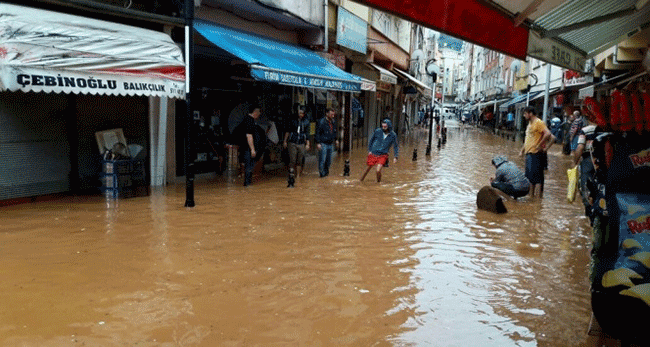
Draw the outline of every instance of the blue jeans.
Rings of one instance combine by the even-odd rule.
[[[319,152],[319,160],[318,165],[320,177],[328,176],[329,172],[329,168],[331,164],[331,159],[333,148],[333,144],[329,144],[321,143],[321,149]]]
[[[256,153],[256,158],[252,158],[251,151],[249,150],[244,150],[243,155],[243,162],[245,167],[244,186],[249,186],[252,182],[253,171],[258,158],[259,158],[260,154],[261,153]]]
[[[539,152],[537,153],[530,153],[526,154],[525,175],[531,184],[539,184],[544,185],[544,152]]]
[[[514,189],[513,185],[508,183],[502,182],[492,182],[491,185],[494,188],[498,189],[508,195],[514,198],[522,197],[528,194],[530,190],[518,190]]]

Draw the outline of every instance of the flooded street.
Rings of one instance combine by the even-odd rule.
[[[496,154],[504,154],[523,169],[523,159],[517,156],[522,143],[494,136],[472,127],[450,129],[448,143],[425,158],[426,134],[418,132],[414,139],[401,144],[401,161],[383,170],[382,184],[376,184],[372,171],[364,182],[359,182],[367,153],[363,146],[351,153],[351,177],[343,177],[343,157],[335,157],[329,178],[319,179],[315,162],[307,166],[308,174],[300,178],[293,189],[286,188],[286,179],[282,172],[255,178],[249,188],[220,177],[196,182],[196,208],[184,209],[185,185],[178,183],[148,196],[108,203],[101,197],[81,197],[0,208],[0,346],[515,346],[584,346],[591,310],[587,275],[591,234],[581,203],[566,203],[566,170],[570,163],[557,144],[550,152],[544,199],[507,202],[508,214],[498,215],[476,209],[476,194],[495,174],[489,160]],[[418,146],[418,161],[411,161],[414,146]]]

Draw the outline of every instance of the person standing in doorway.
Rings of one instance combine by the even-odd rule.
[[[359,181],[363,181],[370,170],[374,167],[376,167],[376,174],[377,182],[381,182],[381,169],[388,163],[388,153],[392,145],[394,154],[394,162],[397,162],[399,154],[399,149],[397,135],[392,129],[392,122],[387,118],[381,122],[381,127],[376,129],[368,144],[369,151],[367,159],[367,168]]]
[[[562,126],[562,140],[563,146],[562,153],[565,155],[571,155],[571,148],[570,129],[572,124],[575,119],[574,114],[569,107],[566,107],[564,111],[565,117],[565,121]]]
[[[337,129],[335,121],[335,112],[332,108],[328,108],[325,117],[320,119],[317,125],[315,136],[315,141],[317,144],[317,148],[319,152],[319,159],[318,163],[320,178],[325,177],[329,175],[329,168],[331,164],[331,158],[334,146],[338,147],[339,144],[337,138]]]
[[[588,124],[586,120],[578,110],[573,112],[574,119],[571,125],[569,134],[570,142],[571,155],[575,158],[575,152],[578,145],[579,134],[582,128]]]
[[[544,181],[545,150],[547,142],[552,135],[542,120],[537,117],[533,107],[526,107],[524,110],[524,117],[528,123],[526,131],[524,144],[520,152],[520,156],[525,156],[525,177],[530,181],[531,197],[538,196],[542,198]]]
[[[261,158],[264,152],[266,141],[266,135],[263,129],[254,122],[260,117],[261,109],[258,104],[253,103],[249,107],[247,116],[245,116],[238,128],[241,129],[237,132],[241,138],[240,149],[241,160],[244,165],[244,186],[249,186],[252,182],[253,170],[258,159]]]
[[[288,150],[290,160],[289,161],[289,168],[294,170],[296,177],[299,177],[302,173],[304,160],[306,152],[310,147],[309,135],[310,123],[306,116],[306,107],[301,105],[298,109],[298,114],[297,118],[292,120],[289,125],[285,134],[283,144],[284,148]]]
[[[507,113],[505,125],[506,130],[513,130],[514,126],[514,114],[512,110],[508,110],[510,111]]]

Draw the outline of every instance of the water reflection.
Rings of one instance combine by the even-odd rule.
[[[319,179],[314,161],[293,189],[287,189],[284,175],[268,174],[255,180],[251,187],[244,189],[239,181],[220,177],[197,183],[196,208],[184,209],[185,192],[183,184],[152,192],[150,196],[107,203],[101,198],[71,198],[59,201],[7,207],[0,210],[0,290],[4,295],[0,308],[0,339],[5,345],[48,346],[73,345],[130,345],[173,346],[258,345],[536,346],[577,345],[586,339],[589,310],[587,272],[589,233],[579,205],[565,203],[565,175],[568,159],[560,154],[552,154],[544,199],[508,203],[509,213],[500,216],[476,210],[475,195],[494,173],[489,161],[495,153],[507,155],[521,167],[524,161],[516,157],[520,144],[469,128],[450,129],[448,143],[425,158],[426,133],[403,145],[400,162],[385,169],[382,185],[370,180],[358,182],[367,152],[361,149],[351,155],[352,177],[341,177],[344,157],[335,158],[330,178]],[[418,147],[418,161],[410,161],[414,146]]]
[[[410,319],[405,325],[412,330],[396,338],[397,344],[444,346],[470,345],[495,346],[537,346],[576,345],[585,340],[584,332],[589,320],[588,287],[586,275],[588,231],[579,206],[568,205],[563,199],[566,185],[564,175],[569,161],[562,156],[552,152],[544,199],[508,203],[509,214],[497,215],[475,209],[476,193],[494,173],[489,161],[494,154],[504,154],[523,168],[523,160],[516,156],[521,144],[494,137],[472,129],[456,129],[450,132],[448,144],[428,162],[421,162],[419,168],[428,178],[418,183],[419,195],[405,203],[416,207],[421,221],[417,226],[420,231],[415,237],[419,264],[412,269],[412,280],[420,289],[414,301],[417,316]],[[432,340],[431,336],[440,336],[441,340]]]

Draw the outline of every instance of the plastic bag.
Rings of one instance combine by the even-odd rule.
[[[275,144],[278,144],[279,140],[279,138],[277,128],[274,122],[271,121],[270,124],[270,128],[268,131],[268,139]]]
[[[576,166],[572,168],[567,170],[568,181],[567,194],[567,200],[569,203],[573,203],[577,192],[577,188],[579,176],[578,171],[578,166]]]

